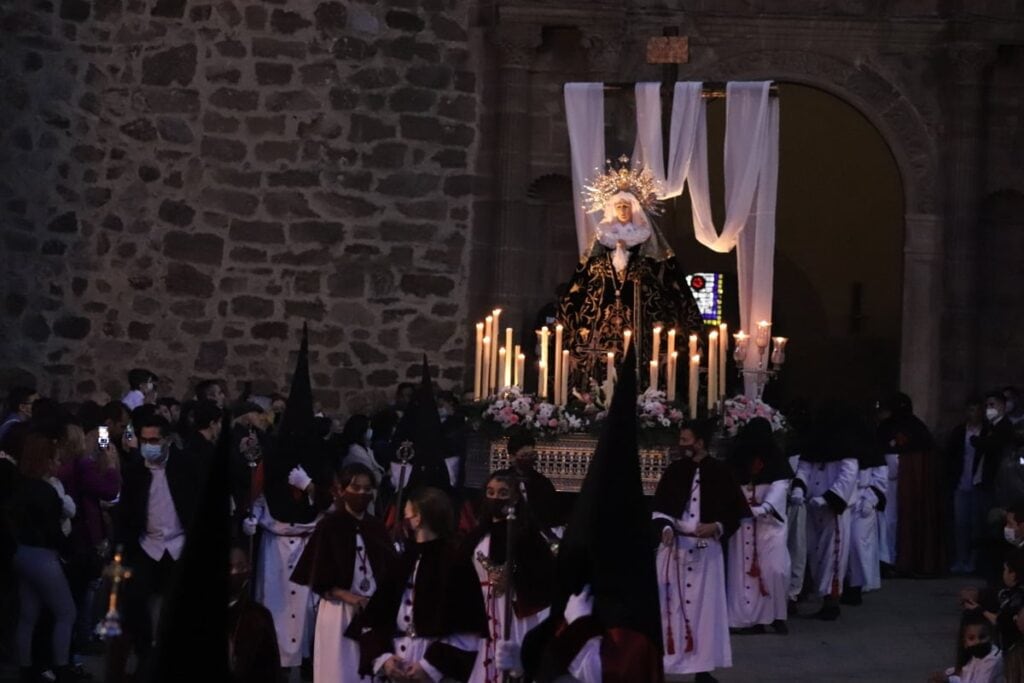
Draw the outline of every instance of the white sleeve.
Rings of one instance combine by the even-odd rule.
[[[784,523],[786,519],[788,496],[789,480],[785,479],[782,479],[771,482],[764,496],[762,503],[770,508],[781,520]],[[769,515],[774,519],[779,520],[773,515]]]
[[[601,636],[595,636],[586,642],[569,666],[568,673],[577,681],[581,683],[602,683],[602,670],[600,652]]]
[[[889,479],[887,466],[882,465],[869,470],[870,475],[868,485],[878,489],[884,495],[888,495],[888,483]]]
[[[795,478],[800,480],[806,485],[810,477],[812,470],[812,463],[808,461],[801,459],[798,466]]]
[[[857,460],[853,458],[849,458],[841,460],[841,468],[836,479],[833,483],[829,490],[833,493],[838,496],[848,504],[852,502],[857,488],[858,474],[859,472]]]

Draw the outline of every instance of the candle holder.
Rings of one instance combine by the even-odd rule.
[[[766,366],[767,345],[757,344],[758,356],[758,362],[756,368],[748,368],[744,366],[746,355],[746,349],[741,353],[738,345],[734,353],[734,359],[736,363],[738,376],[745,381],[746,377],[750,376],[754,377],[756,384],[756,399],[761,400],[766,383],[778,376],[785,361],[785,346],[788,341],[788,338],[778,337],[773,339],[775,345],[770,355],[771,367]]]

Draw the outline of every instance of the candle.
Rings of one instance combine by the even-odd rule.
[[[708,342],[708,370],[707,393],[707,402],[709,414],[716,408],[718,397],[718,383],[717,379],[718,369],[717,353],[719,349],[718,332],[714,330],[709,333]]]
[[[542,375],[543,383],[539,385],[538,392],[541,397],[547,397],[547,375],[546,371],[549,362],[548,355],[549,329],[547,326],[542,326],[540,333],[540,362],[544,369]]]
[[[476,332],[475,343],[474,380],[474,400],[479,401],[483,399],[482,390],[482,369],[483,335],[484,325],[481,321],[475,324]]]
[[[491,362],[490,373],[491,371],[490,385],[493,389],[497,390],[500,379],[498,360],[498,349],[500,346],[500,316],[502,312],[501,308],[497,308],[492,311],[493,319],[491,337],[492,342],[491,347]]]
[[[615,355],[614,352],[607,352],[606,357],[606,381],[612,381],[614,374],[614,359]]]
[[[771,362],[778,366],[784,364],[785,360],[785,350],[788,339],[784,337],[773,337],[774,346],[771,355]]]
[[[690,335],[688,339],[688,353],[691,358],[698,353],[698,339],[697,335]]]
[[[547,365],[545,361],[541,361],[538,363],[539,377],[539,394],[540,398],[545,399],[547,398]]]
[[[658,360],[650,360],[649,379],[649,388],[657,390],[658,378]]]
[[[498,375],[502,380],[506,380],[498,389],[502,389],[509,386],[506,360],[508,355],[505,348],[503,346],[498,349],[498,365],[501,370]]]
[[[491,340],[489,336],[485,336],[482,341],[483,360],[481,377],[483,381],[482,390],[484,398],[491,396],[489,380],[490,376]]]
[[[632,334],[631,330],[627,329],[623,331],[623,359],[628,352],[631,340]]]
[[[564,398],[561,394],[561,389],[563,385],[562,376],[564,372],[562,351],[563,333],[563,325],[557,324],[555,330],[555,356],[554,379],[555,384],[554,395],[556,405],[563,405]]]
[[[516,349],[515,378],[515,385],[521,389],[524,389],[525,381],[524,375],[525,365],[525,354],[519,352],[520,347],[517,344]]]
[[[720,344],[718,360],[719,360],[719,372],[718,379],[719,381],[718,394],[720,398],[725,398],[727,389],[726,386],[726,372],[729,342],[728,327],[727,323],[722,323],[719,328],[719,338]]]
[[[674,353],[676,349],[676,337],[677,331],[674,329],[670,329],[667,334],[667,357],[671,357],[672,353]]]
[[[510,326],[505,329],[505,346],[504,379],[504,387],[512,386],[513,374],[514,351],[513,346],[513,330]]]
[[[771,323],[763,320],[757,324],[757,333],[755,339],[755,343],[762,352],[768,347],[771,328]]]
[[[736,344],[736,347],[733,353],[734,360],[738,366],[742,365],[746,356],[749,337],[746,333],[741,330],[734,335]]]
[[[513,346],[514,359],[513,357],[514,365],[514,371],[513,384],[521,389],[524,387],[522,383],[523,377],[519,367],[519,358],[521,354],[521,346],[517,344]]]
[[[563,350],[561,354],[561,374],[560,397],[561,401],[560,405],[565,406],[568,402],[568,387],[569,365],[569,350]]]
[[[669,364],[667,386],[667,400],[674,401],[676,393],[677,374],[678,352],[676,351],[672,351],[669,357]]]
[[[697,415],[698,386],[699,380],[699,370],[701,359],[700,354],[694,354],[690,356],[689,375],[689,383],[688,387],[689,391],[688,402],[690,419],[696,419]]]
[[[661,333],[662,329],[661,326],[654,326],[652,340],[652,359],[656,360],[660,360],[660,349]]]

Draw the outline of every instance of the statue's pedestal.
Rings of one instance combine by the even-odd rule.
[[[538,441],[536,448],[537,454],[536,469],[552,480],[557,491],[574,493],[579,491],[598,442],[597,436],[583,435],[570,435],[551,441]],[[508,467],[510,463],[506,448],[507,440],[502,438],[488,443],[484,438],[471,445],[466,481],[469,486],[482,487],[489,473]],[[669,463],[667,447],[639,448],[641,476],[645,495],[653,495],[662,473]]]

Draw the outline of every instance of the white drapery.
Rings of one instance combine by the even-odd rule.
[[[597,175],[604,172],[605,151],[604,136],[604,96],[602,83],[567,83],[564,94],[571,153],[573,197],[579,254],[583,255],[592,243],[600,217],[587,213],[583,203],[583,188]]]
[[[721,254],[737,249],[738,294],[741,328],[754,336],[757,321],[771,321],[778,161],[778,101],[769,97],[770,82],[734,82],[727,85],[724,162],[726,219],[720,232],[712,220],[707,152],[706,114],[701,82],[675,83],[671,116],[668,168],[664,166],[660,83],[638,83],[635,87],[637,122],[637,136],[632,161],[637,168],[646,164],[663,188],[662,198],[678,197],[689,182],[695,237],[702,244]],[[591,243],[596,222],[582,208],[581,190],[596,173],[603,172],[603,85],[595,83],[567,83],[565,94],[573,167],[577,235],[581,255]],[[745,363],[750,370],[757,367],[758,355],[752,344]],[[748,374],[744,391],[749,397],[756,394],[754,378]]]

